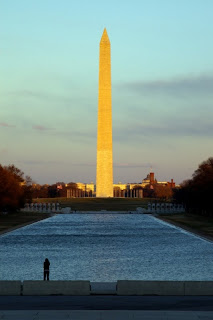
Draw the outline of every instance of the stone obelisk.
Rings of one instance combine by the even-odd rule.
[[[113,168],[112,145],[112,118],[111,95],[111,65],[110,44],[109,37],[105,28],[100,42],[99,69],[99,85],[98,108],[98,117],[97,140],[97,158],[96,181],[96,197],[113,197]]]

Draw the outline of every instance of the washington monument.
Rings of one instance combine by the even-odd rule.
[[[111,95],[111,66],[110,47],[110,43],[108,35],[105,28],[100,42],[99,69],[99,84],[98,107],[98,117],[97,140],[97,157],[96,180],[96,197],[113,197],[113,168],[112,145],[112,118]]]

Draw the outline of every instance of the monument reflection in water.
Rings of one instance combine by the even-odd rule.
[[[204,240],[161,222],[154,218],[146,215],[114,214],[73,214],[69,215],[58,215],[26,227],[22,228],[0,237],[0,279],[16,280],[42,279],[43,273],[43,262],[46,257],[51,261],[50,280],[86,279],[92,281],[115,281],[119,279],[170,280],[213,280],[213,273],[210,267],[213,260],[213,243]]]

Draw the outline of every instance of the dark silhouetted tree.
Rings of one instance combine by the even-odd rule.
[[[213,215],[212,197],[213,189],[213,158],[210,158],[205,161],[199,165],[198,169],[193,173],[192,179],[188,180],[181,184],[181,188],[175,191],[174,197],[177,202],[181,202],[185,204],[187,211],[198,214],[205,215]]]
[[[0,209],[10,211],[18,209],[21,205],[21,201],[23,197],[23,189],[21,185],[19,180],[14,174],[14,173],[9,170],[5,169],[7,168],[0,165]]]

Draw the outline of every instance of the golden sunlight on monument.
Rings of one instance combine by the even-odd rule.
[[[98,118],[97,141],[97,157],[96,180],[96,197],[113,197],[113,169],[112,146],[112,119],[111,96],[111,68],[110,47],[110,43],[106,29],[105,28],[100,42],[99,70],[99,85],[98,108]]]

